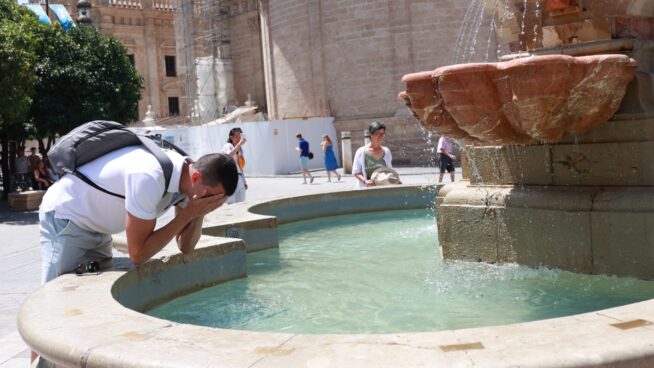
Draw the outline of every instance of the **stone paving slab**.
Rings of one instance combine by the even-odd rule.
[[[21,353],[25,350],[25,344],[22,340],[18,332],[15,331],[10,334],[4,337],[0,338],[0,347],[2,347],[0,350],[0,363],[7,362]]]
[[[40,286],[40,250],[38,230],[38,211],[12,211],[5,201],[0,201],[0,368],[26,367],[29,363],[29,351],[18,335],[16,325],[17,312],[21,304],[26,297]],[[328,182],[325,171],[315,171],[311,173],[316,177],[313,184],[303,185],[301,174],[264,177],[248,177],[247,199],[252,201],[294,195],[299,195],[352,189],[355,185],[355,179],[350,175],[343,175],[341,181]],[[407,184],[432,184],[437,182],[437,169],[428,167],[416,167],[412,168],[396,168],[403,182]],[[159,224],[167,222],[172,218],[172,212],[163,217]],[[456,180],[461,180],[461,170],[457,168]],[[444,182],[449,182],[449,177],[446,173]]]

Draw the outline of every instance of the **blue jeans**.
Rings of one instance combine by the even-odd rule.
[[[42,258],[42,284],[54,279],[62,274],[74,272],[79,264],[91,261],[105,261],[112,258],[112,240],[111,235],[88,231],[81,228],[69,220],[55,218],[54,210],[46,213],[40,213],[40,238]]]

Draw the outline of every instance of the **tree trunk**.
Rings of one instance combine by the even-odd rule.
[[[9,168],[9,146],[8,135],[5,129],[0,129],[0,141],[2,150],[1,153],[1,167],[3,182],[3,190],[1,198],[3,200],[7,200],[11,184],[11,176]]]
[[[45,158],[47,155],[48,149],[45,144],[44,145],[43,139],[36,139],[38,143],[39,148],[38,150],[41,155]],[[47,139],[46,137],[45,139]]]

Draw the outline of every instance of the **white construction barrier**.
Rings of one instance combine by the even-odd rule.
[[[324,169],[323,153],[321,148],[322,134],[328,134],[333,142],[337,142],[336,131],[333,124],[334,117],[318,118],[232,123],[174,128],[152,128],[153,133],[161,134],[163,138],[177,145],[189,154],[192,158],[196,159],[205,154],[216,152],[221,152],[224,145],[227,141],[230,130],[235,127],[240,127],[246,136],[247,142],[243,147],[246,162],[245,171],[246,175],[274,175],[294,173],[299,172],[299,153],[294,149],[299,145],[295,135],[300,132],[310,145],[310,150],[314,155],[314,159],[309,161],[309,169]],[[340,162],[340,147],[334,143],[333,147],[336,157]]]

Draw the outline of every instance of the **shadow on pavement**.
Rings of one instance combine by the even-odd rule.
[[[8,225],[23,225],[38,224],[39,218],[38,210],[30,211],[14,211],[10,209],[7,201],[0,200],[0,223]]]

